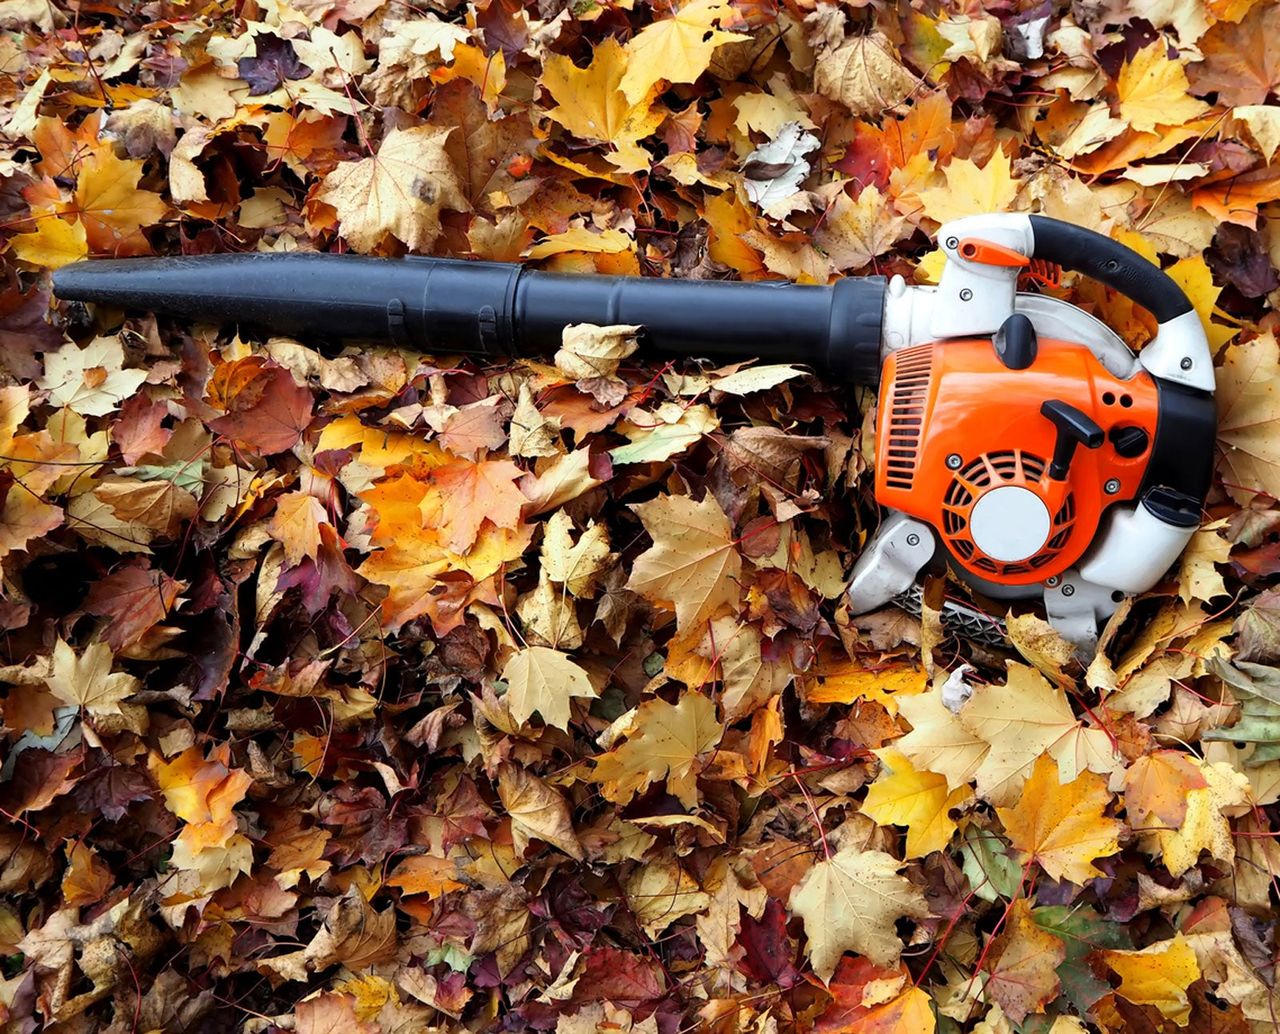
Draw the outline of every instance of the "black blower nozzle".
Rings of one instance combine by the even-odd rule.
[[[814,364],[851,383],[877,382],[885,282],[879,277],[848,278],[831,285],[800,285],[783,281],[750,283],[558,274],[503,263],[415,257],[388,259],[314,253],[252,254],[84,261],[64,267],[54,274],[54,291],[62,298],[329,340],[386,340],[423,351],[458,352],[497,357],[550,355],[560,345],[563,327],[579,323],[643,326],[641,342],[646,354],[669,357],[758,358]]]

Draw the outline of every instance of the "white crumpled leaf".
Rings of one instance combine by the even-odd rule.
[[[806,157],[819,147],[819,139],[811,133],[803,132],[798,122],[788,122],[781,127],[776,137],[749,154],[743,167],[745,175],[745,188],[749,199],[768,214],[781,216],[797,208],[799,204],[784,205],[797,194],[801,184],[810,173],[810,164]]]

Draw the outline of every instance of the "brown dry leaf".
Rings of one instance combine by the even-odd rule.
[[[902,65],[891,42],[881,32],[854,37],[818,56],[814,77],[816,92],[842,104],[856,115],[880,116],[903,101],[917,85],[916,77]]]
[[[1218,440],[1225,487],[1236,501],[1243,504],[1260,491],[1275,498],[1280,497],[1280,440],[1272,431],[1272,423],[1280,417],[1280,349],[1274,336],[1269,334],[1229,346],[1217,374]]]
[[[516,853],[524,857],[531,839],[540,840],[579,860],[584,857],[582,847],[574,833],[567,803],[562,795],[542,780],[516,765],[506,764],[499,768],[498,794],[511,820]]]

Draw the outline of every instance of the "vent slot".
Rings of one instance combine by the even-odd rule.
[[[898,352],[895,376],[884,421],[887,440],[884,445],[885,484],[890,488],[908,490],[912,488],[919,458],[920,446],[932,372],[932,344],[926,344]]]

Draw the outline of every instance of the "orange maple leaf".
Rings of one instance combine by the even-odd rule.
[[[142,161],[117,158],[110,142],[103,142],[84,162],[79,175],[73,206],[85,228],[90,251],[119,257],[145,254],[151,251],[150,245],[141,229],[159,222],[169,209],[159,193],[137,188],[145,166]]]
[[[522,508],[528,500],[515,483],[525,473],[510,460],[485,460],[478,462],[459,460],[442,466],[431,473],[430,482],[436,491],[427,493],[422,502],[425,525],[438,529],[445,536],[445,544],[455,551],[466,551],[475,542],[483,522],[487,520],[499,528],[515,529],[520,524]]]

